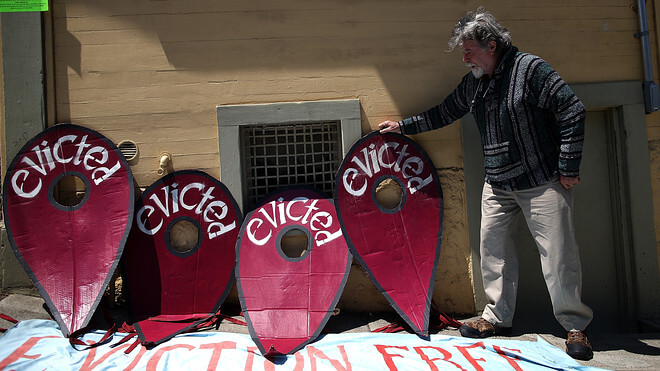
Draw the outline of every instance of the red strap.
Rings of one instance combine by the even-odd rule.
[[[117,332],[126,333],[126,335],[120,340],[117,343],[110,345],[110,348],[114,348],[125,343],[134,338],[138,335],[135,327],[124,322],[121,327],[117,328]],[[136,339],[135,342],[124,351],[125,355],[129,353],[140,343],[140,339]]]
[[[121,339],[121,340],[114,344],[110,345],[110,348],[114,348],[129,341],[131,339],[137,336],[137,332],[131,332],[133,333],[129,333]]]
[[[218,315],[222,317],[222,320],[227,320],[227,321],[238,325],[247,326],[247,323],[244,321],[237,319],[234,318],[227,315],[221,314]]]
[[[134,326],[132,325],[130,325],[125,322],[124,322],[121,327],[116,331],[120,332],[131,333],[135,333],[136,331]]]
[[[244,326],[248,326],[246,322],[220,313],[210,316],[207,321],[201,322],[193,329],[190,331],[198,331],[206,329],[212,327],[218,328],[221,322],[225,320],[231,323]]]
[[[211,314],[205,313],[207,314],[201,314],[179,315],[160,315],[148,318],[147,320],[157,322],[179,322],[183,323],[188,322],[195,322],[200,320],[204,320],[215,315]]]
[[[395,322],[382,327],[372,330],[372,332],[377,333],[392,333],[404,330],[402,326]]]
[[[106,343],[110,340],[116,329],[116,325],[114,323],[111,328],[107,330],[103,337],[97,342],[93,344],[88,344],[77,338],[82,335],[90,329],[84,328],[76,331],[69,335],[69,342],[75,349],[79,350],[86,350],[97,347]],[[76,348],[76,346],[82,346],[85,348],[81,349]]]
[[[456,320],[438,309],[438,317],[440,324],[434,328],[437,329],[443,329],[449,327],[459,328],[462,324],[461,322]],[[377,333],[391,333],[401,331],[405,329],[398,323],[394,322],[382,327],[372,330],[372,332]]]
[[[69,341],[71,345],[76,346],[76,345],[81,346],[87,346],[88,344],[77,338],[69,338]]]
[[[202,321],[189,331],[194,331],[204,329],[216,325],[225,320],[238,325],[247,326],[246,322],[218,312],[210,315],[208,314],[176,315],[160,315],[148,318],[149,321],[166,322],[179,322],[181,323]]]
[[[18,323],[18,320],[14,319],[15,318],[9,316],[5,314],[0,313],[0,319],[3,319],[7,321],[11,322],[15,324]],[[0,328],[0,332],[5,332],[9,329],[5,328]]]
[[[124,352],[125,354],[129,354],[131,352],[140,344],[140,340],[138,339],[136,339],[134,343],[127,348]]]
[[[218,328],[221,321],[217,319],[219,318],[214,315],[207,318],[206,321],[199,322],[197,325],[187,331],[193,332],[196,331],[200,331],[209,328],[214,327]]]
[[[439,310],[439,314],[438,316],[441,323],[440,325],[435,328],[439,329],[443,329],[447,327],[459,328],[462,324],[460,321],[458,321]]]
[[[0,313],[0,319],[3,319],[7,321],[11,322],[15,324],[19,322],[19,321],[8,315]]]

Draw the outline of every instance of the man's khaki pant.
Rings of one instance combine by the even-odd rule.
[[[539,251],[544,278],[551,298],[554,314],[559,323],[567,330],[584,330],[594,316],[592,310],[581,301],[581,269],[577,243],[575,239],[572,208],[573,204],[572,192],[564,189],[557,179],[532,189],[511,192],[494,188],[485,182],[482,197],[481,235],[480,245],[482,277],[486,295],[489,302],[484,309],[483,318],[499,326],[510,327],[514,316],[518,283],[518,262],[515,246],[512,240],[515,230],[521,226],[516,221],[521,212],[537,245]]]

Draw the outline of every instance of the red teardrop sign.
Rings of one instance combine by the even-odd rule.
[[[275,194],[246,217],[237,244],[237,280],[240,301],[253,339],[264,355],[291,354],[316,338],[331,315],[345,286],[352,259],[341,230],[332,201],[312,188],[292,187]]]
[[[51,313],[65,335],[83,328],[88,324],[119,261],[132,220],[134,199],[132,174],[122,154],[112,142],[97,132],[77,125],[61,124],[49,128],[36,136],[21,149],[8,168],[3,189],[5,223],[13,250],[47,305]],[[61,192],[78,183],[78,198],[74,192],[69,199]]]
[[[123,264],[131,312],[137,323],[136,328],[143,343],[152,345],[160,343],[195,326],[216,312],[224,301],[234,281],[235,245],[242,220],[239,208],[228,189],[220,182],[202,171],[184,170],[167,175],[150,186],[141,196],[136,204],[134,226],[125,250]]]
[[[413,141],[402,135],[373,132],[355,143],[342,163],[336,179],[335,190],[335,203],[344,234],[352,252],[368,273],[374,283],[401,316],[415,332],[423,336],[427,336],[431,301],[442,236],[442,194],[435,167],[422,149]],[[381,192],[389,192],[389,198],[381,197]]]

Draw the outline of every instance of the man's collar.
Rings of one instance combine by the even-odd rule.
[[[496,79],[502,76],[507,65],[514,57],[518,51],[518,50],[515,46],[511,45],[504,51],[497,67],[493,73],[493,78]]]

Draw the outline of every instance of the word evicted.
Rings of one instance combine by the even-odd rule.
[[[407,187],[410,193],[413,194],[433,181],[432,175],[430,172],[434,169],[429,169],[429,174],[426,178],[419,177],[424,171],[424,162],[418,156],[412,156],[407,152],[408,144],[403,145],[399,151],[396,151],[400,144],[395,142],[385,142],[378,150],[373,142],[369,147],[369,151],[365,147],[360,151],[364,158],[359,158],[357,154],[351,158],[351,162],[355,163],[362,172],[371,178],[379,174],[382,169],[392,169],[396,172],[401,174],[404,179],[408,180]],[[356,184],[356,179],[360,171],[352,167],[347,167],[342,176],[343,185],[347,192],[354,196],[362,196],[365,192],[367,188],[367,179],[365,179],[363,184]],[[385,153],[389,153],[389,147],[394,151],[396,161],[390,163],[385,159],[392,156],[384,156]]]
[[[292,222],[299,223],[303,226],[308,226],[311,231],[315,232],[314,239],[316,245],[320,246],[333,240],[341,236],[342,232],[339,223],[335,223],[332,216],[329,212],[321,210],[317,206],[319,199],[310,199],[303,197],[297,197],[290,201],[284,203],[282,199],[269,202],[254,213],[247,225],[247,235],[250,241],[259,246],[263,246],[269,241],[273,234],[273,228],[289,224]],[[264,221],[259,214],[261,214],[272,227],[264,225]],[[333,226],[337,229],[333,233],[327,229]],[[264,236],[258,239],[257,234]],[[292,212],[293,209],[300,214]],[[300,202],[302,205],[295,205]],[[268,209],[270,206],[270,213]]]
[[[119,160],[110,168],[102,166],[108,162],[109,158],[108,150],[101,146],[93,146],[86,142],[89,136],[67,135],[58,139],[51,148],[48,142],[44,141],[31,149],[36,157],[36,161],[27,154],[21,159],[21,163],[26,163],[29,167],[15,171],[11,179],[11,185],[13,190],[18,196],[30,199],[35,197],[41,190],[43,183],[41,178],[37,179],[36,185],[31,189],[25,189],[27,184],[35,184],[33,177],[45,176],[51,171],[55,169],[57,164],[72,164],[76,166],[82,165],[86,171],[91,171],[91,178],[94,184],[98,185],[110,177],[122,167]],[[62,145],[69,141],[73,147],[77,147],[76,154],[69,157],[63,157]]]
[[[138,210],[136,217],[138,228],[144,233],[148,235],[154,235],[160,230],[163,225],[163,219],[162,217],[156,226],[150,229],[146,225],[147,220],[154,222],[152,216],[158,209],[166,218],[174,215],[180,211],[180,207],[189,211],[193,210],[198,215],[202,214],[204,222],[208,224],[206,232],[209,239],[215,238],[236,228],[236,219],[228,223],[222,220],[228,215],[229,209],[228,205],[222,200],[217,200],[213,193],[216,187],[211,186],[206,189],[204,184],[197,182],[193,182],[186,185],[179,191],[177,182],[170,186],[166,185],[160,189],[163,193],[163,199],[161,200],[156,192],[151,195],[148,200],[145,200],[145,205]],[[146,203],[151,200],[155,206]]]
[[[485,367],[521,371],[520,359],[521,351],[517,349],[510,349],[496,345],[485,345],[483,341],[469,345],[461,346],[457,345],[441,347],[437,346],[410,346],[374,344],[372,348],[366,347],[360,351],[360,361],[369,353],[373,368],[394,371],[406,369],[427,370],[436,371],[440,369],[466,371],[470,370],[483,371]],[[120,362],[130,363],[123,370],[143,369],[155,370],[167,367],[167,362],[176,363],[177,359],[185,360],[192,356],[200,364],[208,361],[207,370],[224,369],[223,361],[228,361],[232,369],[238,369],[239,362],[244,362],[244,370],[249,371],[255,369],[268,371],[280,368],[269,360],[259,355],[257,347],[243,347],[232,340],[201,344],[197,346],[185,343],[158,346],[150,351],[140,345],[138,353],[127,356],[121,351],[129,347],[128,342],[101,354],[103,348],[93,348],[89,350],[80,370],[92,370],[98,367],[105,369],[108,361],[117,366],[126,366]],[[325,349],[325,352],[309,344],[286,362],[287,369],[302,370],[307,361],[313,370],[333,368],[338,371],[350,371],[359,365],[351,362],[350,356],[355,354],[346,350],[344,345],[337,345],[336,350]],[[54,338],[58,336],[31,337],[6,358],[0,361],[0,368],[5,369],[21,359],[29,359],[36,362],[45,354],[27,354],[40,340]],[[332,354],[340,356],[341,360],[333,358]],[[263,367],[257,363],[263,359]],[[242,355],[244,361],[238,361]]]

